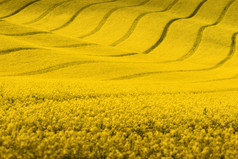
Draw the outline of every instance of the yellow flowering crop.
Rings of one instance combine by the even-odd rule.
[[[96,158],[115,159],[140,158],[144,159],[171,158],[238,158],[238,55],[238,0],[53,0],[0,0],[0,159],[57,158],[61,159]]]

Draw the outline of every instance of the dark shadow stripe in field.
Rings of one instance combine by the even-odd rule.
[[[238,90],[238,88],[231,88],[227,89],[223,89],[213,90],[197,91],[193,91],[187,92],[191,94],[195,94],[210,93],[216,93],[229,92],[233,92],[233,91],[237,92]]]
[[[198,31],[197,36],[195,42],[190,50],[186,54],[175,60],[171,60],[162,62],[162,63],[166,63],[173,62],[182,61],[187,59],[193,55],[195,53],[199,46],[201,42],[203,34],[205,30],[206,29],[210,27],[215,26],[221,22],[229,8],[235,0],[233,0],[229,2],[228,3],[222,11],[216,22],[214,22],[214,23],[202,26]]]
[[[232,37],[232,42],[230,46],[230,50],[228,54],[225,58],[215,65],[214,66],[207,69],[208,70],[214,69],[219,67],[225,63],[232,58],[235,52],[236,48],[236,37],[238,34],[238,32],[237,32],[233,34]]]
[[[93,56],[99,56],[99,57],[125,57],[125,56],[133,56],[133,55],[137,55],[138,53],[125,53],[125,54],[116,54],[116,55],[93,55]],[[91,55],[92,56],[92,55]]]
[[[35,32],[29,32],[23,33],[7,34],[0,34],[0,35],[9,36],[28,36],[32,35],[45,34],[51,34],[51,32],[37,31]],[[88,46],[99,45],[95,43],[81,43],[79,44],[75,44],[65,45],[55,46],[51,46],[49,47],[68,48],[79,47]]]
[[[202,0],[204,1],[200,2],[194,11],[189,16],[181,18],[176,18],[169,21],[165,26],[160,37],[156,42],[155,44],[154,44],[149,48],[142,53],[147,54],[149,53],[159,46],[162,43],[166,36],[169,30],[169,29],[172,25],[174,23],[179,20],[188,19],[189,19],[195,16],[198,12],[205,2],[207,2],[207,0]]]
[[[12,0],[5,0],[1,2],[0,3],[1,6],[3,4],[11,1]]]
[[[73,48],[87,46],[91,46],[96,45],[98,44],[90,43],[80,43],[82,44],[77,44],[65,45],[57,46],[53,46],[51,47],[62,48]]]
[[[21,33],[7,34],[2,34],[0,35],[9,36],[28,36],[32,35],[45,34],[51,34],[49,32],[39,31],[34,31],[36,32],[31,32]]]
[[[41,49],[39,48],[10,48],[12,49],[0,50],[0,55],[10,54],[11,53],[21,51],[28,50],[32,50]]]
[[[36,0],[34,1],[33,1],[25,5],[13,12],[8,15],[1,17],[0,18],[1,19],[3,19],[8,18],[17,14],[26,8],[37,2],[41,1],[40,0]]]
[[[228,80],[233,80],[238,79],[238,74],[235,75],[231,77],[223,78],[213,79],[211,80],[199,81],[193,83],[200,83],[213,82],[223,81]]]
[[[109,45],[112,46],[116,46],[118,45],[130,37],[132,33],[133,33],[139,22],[144,16],[155,13],[160,13],[165,12],[171,9],[178,1],[179,0],[175,0],[164,9],[159,11],[151,11],[142,13],[138,16],[136,18],[133,22],[128,31],[120,38],[111,44]]]
[[[178,94],[202,94],[215,93],[230,92],[238,92],[238,88],[230,88],[226,89],[221,89],[211,90],[197,91],[186,91],[174,92],[170,91],[172,92],[160,92],[160,94],[165,94],[166,96],[166,94],[170,95],[171,93],[171,95]]]
[[[146,0],[141,3],[135,5],[127,6],[118,7],[111,9],[108,13],[107,12],[97,26],[91,31],[79,37],[80,38],[84,38],[92,35],[96,33],[101,30],[101,29],[107,21],[108,19],[112,14],[120,9],[133,7],[137,7],[142,6],[146,4],[150,1],[152,0]]]
[[[120,80],[131,79],[138,78],[150,75],[157,74],[174,73],[192,72],[209,71],[218,68],[224,64],[233,57],[234,53],[235,53],[236,45],[236,37],[238,34],[238,32],[235,32],[232,36],[232,41],[230,46],[230,50],[226,57],[216,64],[210,67],[206,68],[199,69],[185,70],[176,70],[162,71],[146,72],[144,72],[136,74],[124,76],[119,77],[110,79],[111,80]]]
[[[63,1],[55,4],[48,9],[44,12],[38,17],[37,18],[23,24],[28,24],[26,25],[30,24],[35,23],[39,21],[55,10],[55,9],[68,2],[73,1],[71,0],[66,0],[68,1]]]
[[[118,0],[109,0],[111,1],[100,2],[89,4],[83,7],[76,12],[67,22],[60,26],[54,29],[53,29],[49,31],[56,31],[64,28],[71,24],[78,16],[81,12],[90,7],[96,5],[100,4],[109,3],[117,1]]]
[[[192,82],[188,82],[191,83],[202,83],[215,82],[223,81],[237,79],[238,78],[237,75],[236,76],[223,78],[219,78],[208,80],[204,80]]]
[[[213,82],[218,81],[231,80],[238,79],[238,74],[235,75],[231,77],[226,78],[222,78],[211,80],[209,80]]]
[[[26,72],[14,74],[15,75],[7,75],[10,76],[18,76],[31,75],[35,75],[42,74],[55,71],[65,68],[77,65],[86,64],[99,62],[97,61],[72,61],[74,62],[70,62],[54,65],[55,66],[50,66],[45,68],[33,71]]]

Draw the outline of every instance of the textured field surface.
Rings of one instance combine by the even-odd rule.
[[[238,0],[53,0],[0,0],[0,158],[176,158],[238,158],[238,37]]]

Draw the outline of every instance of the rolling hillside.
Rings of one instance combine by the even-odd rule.
[[[238,158],[238,107],[237,103],[238,87],[238,0],[62,0],[0,0],[0,158],[137,158],[194,158]]]

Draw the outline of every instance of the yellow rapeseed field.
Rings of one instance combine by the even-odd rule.
[[[120,159],[135,158],[147,159],[172,158],[225,158],[238,159],[238,36],[238,0],[52,0],[0,0],[0,159],[31,158],[61,159],[96,158]]]

